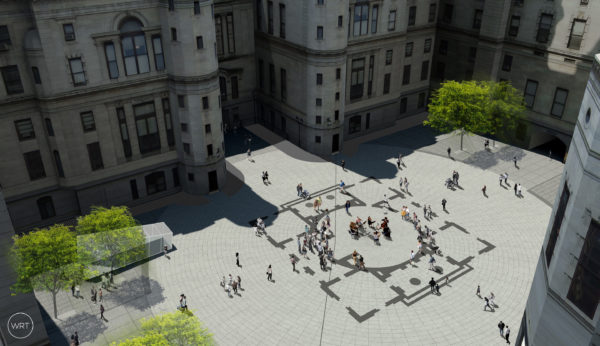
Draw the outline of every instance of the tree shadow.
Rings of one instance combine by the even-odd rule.
[[[132,307],[138,310],[142,311],[162,302],[165,300],[163,287],[156,280],[143,276],[119,282],[116,289],[103,297],[104,302],[110,306],[119,306],[123,305]]]
[[[51,345],[67,345],[71,335],[77,331],[79,336],[80,343],[92,342],[98,338],[98,336],[108,329],[108,325],[100,319],[100,315],[87,312],[80,312],[60,322],[60,329],[55,325],[56,329],[48,329],[48,325],[46,325]]]

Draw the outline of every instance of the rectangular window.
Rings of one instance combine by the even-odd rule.
[[[374,75],[374,58],[375,58],[372,54],[369,58],[368,78],[367,95],[370,96],[371,96],[372,92],[372,88]]]
[[[451,4],[445,4],[444,9],[442,20],[444,23],[448,23],[448,24],[452,22],[453,12],[453,5]]]
[[[269,72],[270,90],[271,94],[275,94],[276,85],[275,68],[273,64],[269,64]]]
[[[520,22],[520,16],[516,16],[514,14],[511,18],[508,32],[509,36],[517,36],[519,30]]]
[[[216,38],[217,56],[222,56],[224,53],[224,48],[223,29],[223,25],[221,16],[216,16],[215,19],[215,30]]]
[[[173,147],[175,145],[174,132],[173,122],[171,113],[170,109],[170,105],[169,98],[163,98],[161,101],[163,112],[166,131],[167,137],[167,142],[169,146],[169,147]]]
[[[338,28],[341,28],[343,25],[343,16],[338,16]]]
[[[160,149],[161,148],[154,103],[152,102],[133,106],[134,112],[139,146],[141,154],[149,153]]]
[[[285,39],[286,37],[286,26],[285,28],[286,22],[286,18],[285,5],[283,4],[279,4],[279,17],[280,23],[279,34],[281,38]]]
[[[388,94],[390,91],[390,89],[391,75],[392,74],[388,73],[384,75],[384,79],[383,94]]]
[[[320,106],[318,107],[322,106],[322,99],[320,98],[316,98],[316,106]]]
[[[91,166],[92,171],[98,170],[103,168],[103,163],[99,142],[95,142],[93,143],[87,144],[87,148]]]
[[[189,143],[185,143],[184,141],[183,145],[183,149],[186,154],[191,154],[191,148]]]
[[[334,121],[338,121],[339,119],[339,110],[335,110],[334,113]]]
[[[263,12],[262,4],[262,0],[256,0],[256,23],[257,29],[258,31],[262,31],[262,14],[263,16],[262,10]]]
[[[422,62],[421,73],[421,81],[426,80],[428,79],[429,65],[429,61],[424,61]]]
[[[370,127],[370,123],[371,115],[370,113],[366,113],[365,125],[365,129],[368,130]]]
[[[81,58],[72,58],[74,59],[69,59],[69,63],[71,71],[72,81],[75,87],[76,86],[85,85],[86,83],[85,73],[83,67],[82,61]]]
[[[315,143],[321,143],[321,136],[315,136]]]
[[[436,14],[436,5],[437,4],[433,3],[429,5],[428,22],[428,23],[432,23],[435,22]]]
[[[205,110],[209,109],[209,100],[207,96],[206,96],[202,97],[202,99],[203,109]]]
[[[19,72],[17,65],[12,65],[10,66],[2,67],[1,70],[2,75],[7,94],[10,95],[14,94],[23,93],[24,91]]]
[[[203,37],[204,36],[198,36],[197,35],[196,40],[197,49],[202,49],[204,48]]]
[[[324,0],[318,0],[317,3],[319,5],[324,5]]]
[[[220,93],[220,97],[223,102],[227,101],[227,82],[225,77],[224,76],[220,76],[219,79]]]
[[[558,117],[562,116],[565,107],[568,94],[568,90],[560,88],[556,88],[553,103],[551,110],[551,115],[558,116]]]
[[[177,41],[177,29],[173,27],[170,28],[171,36],[172,41]]]
[[[226,16],[227,31],[227,35],[228,53],[231,54],[235,54],[235,38],[233,15],[232,13],[228,13]]]
[[[378,13],[378,5],[373,5],[371,12],[371,33],[376,33],[377,31]]]
[[[37,200],[37,204],[41,219],[47,219],[56,216],[56,213],[53,201],[51,196],[46,196]]]
[[[258,72],[259,86],[262,90],[264,87],[264,82],[263,75],[264,77],[263,65],[264,65],[262,60],[260,59],[259,58],[258,65]]]
[[[109,76],[111,79],[115,79],[119,77],[118,65],[116,60],[116,56],[115,49],[113,42],[106,42],[104,46],[107,63],[108,73],[109,71]]]
[[[173,182],[174,187],[179,187],[180,185],[179,175],[178,168],[176,167],[174,168],[172,168],[172,172]]]
[[[5,25],[0,25],[0,49],[6,49],[6,46],[11,44],[11,41],[9,31],[7,26]]]
[[[554,253],[554,249],[556,245],[562,223],[566,209],[570,196],[570,192],[565,181],[565,183],[561,195],[552,226],[550,233],[548,242],[545,249],[546,263],[549,268]]]
[[[88,132],[95,131],[95,120],[92,112],[83,112],[79,114],[81,115],[80,116],[83,129],[84,132]]]
[[[206,124],[205,127],[205,134],[210,134],[211,132],[211,126],[210,124]]]
[[[445,55],[447,54],[448,46],[448,41],[444,40],[441,40],[440,43],[439,50],[439,54],[441,55]]]
[[[182,132],[188,132],[188,124],[186,123],[180,123],[180,127]]]
[[[469,51],[468,60],[470,62],[475,62],[477,53],[477,48],[475,47],[469,47]]]
[[[37,150],[29,152],[23,154],[26,165],[30,179],[30,180],[34,180],[46,177],[45,171],[40,151]]]
[[[121,40],[123,55],[125,65],[126,75],[132,75],[142,73],[146,73],[150,71],[148,55],[144,33],[141,33],[130,36],[122,37]]]
[[[231,85],[232,95],[232,99],[237,99],[239,96],[238,81],[238,77],[236,76],[232,76],[231,79]]]
[[[161,35],[153,35],[152,38],[155,62],[155,67],[157,71],[161,71],[165,69],[165,65],[164,56],[161,39]]]
[[[409,7],[408,26],[414,26],[416,21],[416,15],[417,7],[415,6],[411,6]]]
[[[179,108],[185,108],[185,96],[183,95],[177,95],[178,105]]]
[[[341,68],[336,68],[336,80],[340,80],[341,76]]]
[[[35,133],[32,121],[29,117],[28,119],[19,120],[14,122],[19,141],[29,140],[30,139],[34,139],[35,137]]]
[[[527,80],[525,89],[524,96],[525,103],[527,108],[532,108],[534,104],[536,93],[538,85],[538,82],[533,80]]]
[[[272,1],[268,1],[268,14],[267,12],[268,20],[268,34],[273,34],[273,3]]]
[[[53,125],[52,124],[51,119],[47,118],[43,119],[45,120],[46,129],[48,136],[53,137],[54,135]]]
[[[129,159],[132,155],[132,152],[128,129],[124,108],[121,107],[116,109],[119,126],[120,133],[123,147],[124,151],[124,156]]]
[[[32,69],[32,74],[34,79],[34,83],[37,84],[41,84],[41,79],[39,71],[40,70],[36,67],[34,66],[30,69]]]
[[[63,29],[64,37],[65,41],[72,41],[76,39],[75,36],[74,28],[72,23],[65,23],[67,24],[63,24]]]
[[[363,94],[364,76],[364,71],[365,59],[364,58],[360,59],[356,59],[352,60],[351,67],[351,84],[350,99],[356,99],[361,98]]]
[[[403,77],[402,84],[405,85],[409,84],[410,83],[410,79],[411,65],[405,65],[404,68],[403,73]]]
[[[194,4],[194,14],[197,15],[201,14],[201,10],[199,1],[194,1],[193,6]]]
[[[475,10],[473,22],[473,29],[480,29],[481,27],[482,17],[483,11],[481,10]]]
[[[395,30],[396,18],[396,10],[393,10],[389,12],[388,19],[388,31],[393,31]]]
[[[323,40],[323,26],[317,26],[317,40]]]
[[[335,99],[337,102],[340,98],[340,94],[341,93],[337,92],[335,94]]]
[[[573,49],[579,50],[581,46],[581,43],[583,38],[586,21],[584,20],[577,20],[577,19],[573,21],[573,22],[570,35],[568,44],[568,48]]]
[[[425,93],[419,93],[418,98],[418,102],[417,107],[420,109],[425,107]]]
[[[355,5],[354,10],[353,36],[357,37],[368,33],[368,26],[369,4],[364,4],[362,5]]]
[[[287,74],[285,69],[280,69],[280,79],[281,87],[280,85],[281,93],[281,97],[282,101],[286,101],[287,99]]]
[[[174,11],[175,9],[174,0],[168,0],[168,10],[170,11]]]
[[[316,76],[316,85],[322,85],[323,83],[323,77],[322,73],[317,73]]]
[[[429,53],[431,50],[432,43],[432,39],[426,39],[424,42],[424,53]]]
[[[541,43],[547,43],[549,38],[550,31],[553,19],[553,15],[549,14],[542,14],[539,21],[538,26],[538,30],[536,38],[537,41]]]
[[[207,156],[209,156],[209,157],[213,155],[213,148],[212,144],[208,144],[206,148],[207,148]]]
[[[600,223],[596,220],[592,219],[590,223],[586,237],[580,253],[567,296],[570,301],[586,315],[591,319],[594,319],[594,315],[600,300],[600,265]]]
[[[393,50],[387,50],[386,53],[385,60],[385,64],[387,65],[391,65],[392,63],[393,54]]]
[[[502,70],[505,71],[510,72],[511,70],[513,58],[513,56],[506,54],[505,53],[502,66]]]
[[[407,99],[406,97],[402,97],[400,101],[400,114],[402,114],[406,113],[407,109]]]
[[[315,119],[315,123],[317,124],[321,124],[322,122],[322,117],[319,115],[317,115]]]
[[[414,42],[407,42],[405,46],[405,57],[411,57],[413,53]]]

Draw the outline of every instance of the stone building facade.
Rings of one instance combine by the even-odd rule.
[[[516,140],[531,147],[557,136],[566,143],[570,137],[600,31],[591,29],[598,5],[588,1],[446,0],[29,0],[0,0],[0,140],[3,149],[0,164],[0,180],[15,228],[20,231],[36,225],[49,224],[86,212],[92,205],[136,204],[182,190],[197,195],[217,190],[225,183],[224,130],[258,122],[308,151],[326,157],[341,150],[343,141],[389,126],[408,116],[424,115],[431,87],[445,79],[506,79],[525,91],[530,110],[528,119],[517,127]]]
[[[543,246],[540,256],[516,343],[518,345],[600,345],[600,173],[600,54],[597,54],[584,92],[564,170]]]

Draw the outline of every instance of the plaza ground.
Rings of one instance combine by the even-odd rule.
[[[174,233],[175,250],[166,257],[156,258],[116,277],[117,288],[105,294],[106,322],[99,321],[98,305],[89,301],[89,286],[81,287],[85,299],[76,299],[66,292],[59,295],[59,319],[48,323],[52,340],[58,344],[77,329],[81,340],[89,344],[103,345],[137,333],[140,318],[175,310],[180,293],[186,293],[189,307],[212,333],[219,344],[324,344],[491,345],[504,344],[495,325],[502,319],[516,336],[562,171],[562,162],[499,143],[489,151],[484,150],[482,137],[466,135],[464,151],[458,151],[459,137],[448,134],[437,136],[427,129],[420,127],[399,131],[393,128],[345,144],[345,152],[332,157],[333,162],[346,161],[346,169],[305,152],[255,124],[247,129],[271,144],[253,152],[251,162],[242,154],[227,157],[230,182],[223,192],[199,198],[180,194],[133,209],[141,223],[165,222]],[[330,209],[334,237],[330,241],[337,260],[327,272],[320,269],[317,256],[308,252],[308,260],[298,254],[296,237],[303,232],[304,225],[323,216],[313,211],[312,202],[298,199],[295,187],[300,182],[313,196],[322,195],[324,209]],[[419,258],[414,267],[408,264],[409,252],[417,247],[416,232],[411,224],[401,219],[399,209],[406,205],[434,231],[443,256],[435,256],[441,272],[431,272],[425,258]],[[392,240],[383,239],[379,247],[366,235],[355,241],[347,232],[349,221],[357,217],[390,218]],[[242,290],[230,299],[218,282],[229,274],[242,276]],[[494,291],[498,307],[493,312],[483,311],[484,302],[474,294],[479,283],[484,296]],[[266,220],[267,234],[257,238],[249,224],[259,216]],[[364,256],[367,272],[354,269],[350,255],[355,249]],[[460,173],[460,188],[453,191],[443,185],[454,169]],[[427,283],[432,277],[440,282],[440,295],[431,295]],[[423,219],[422,204],[431,205],[435,216],[430,221]],[[499,186],[497,175],[508,171],[510,188]],[[408,177],[409,192],[399,190],[398,177]],[[47,295],[36,294],[47,311],[53,311]],[[398,171],[396,164],[397,153],[403,153],[406,167]],[[523,186],[523,198],[515,197],[512,186],[516,182]],[[335,187],[343,179],[349,194],[341,194]],[[298,257],[297,272],[291,271],[290,254]],[[265,271],[272,264],[274,282],[267,282]],[[393,211],[382,207],[384,193],[388,195]],[[270,185],[263,184],[260,173],[269,171]],[[347,200],[352,201],[349,216],[342,207]],[[447,200],[448,213],[443,212],[440,203],[443,197]],[[241,268],[235,266],[235,252],[240,252]],[[453,148],[452,158],[447,157],[446,148]],[[518,169],[513,164],[513,156],[518,156]],[[487,199],[480,191],[487,184]]]

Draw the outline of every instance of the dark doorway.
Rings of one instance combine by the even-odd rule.
[[[566,146],[559,138],[555,138],[550,141],[531,149],[531,151],[535,152],[542,155],[548,156],[553,159],[564,162],[565,157],[567,150]]]
[[[209,190],[209,192],[216,191],[218,190],[218,185],[217,172],[215,171],[210,171],[209,173],[208,171]]]
[[[339,134],[334,134],[332,138],[332,153],[338,152],[339,150]]]
[[[139,198],[138,188],[137,187],[137,182],[134,178],[133,180],[130,180],[130,186],[132,195],[132,199],[134,199],[134,200]]]

